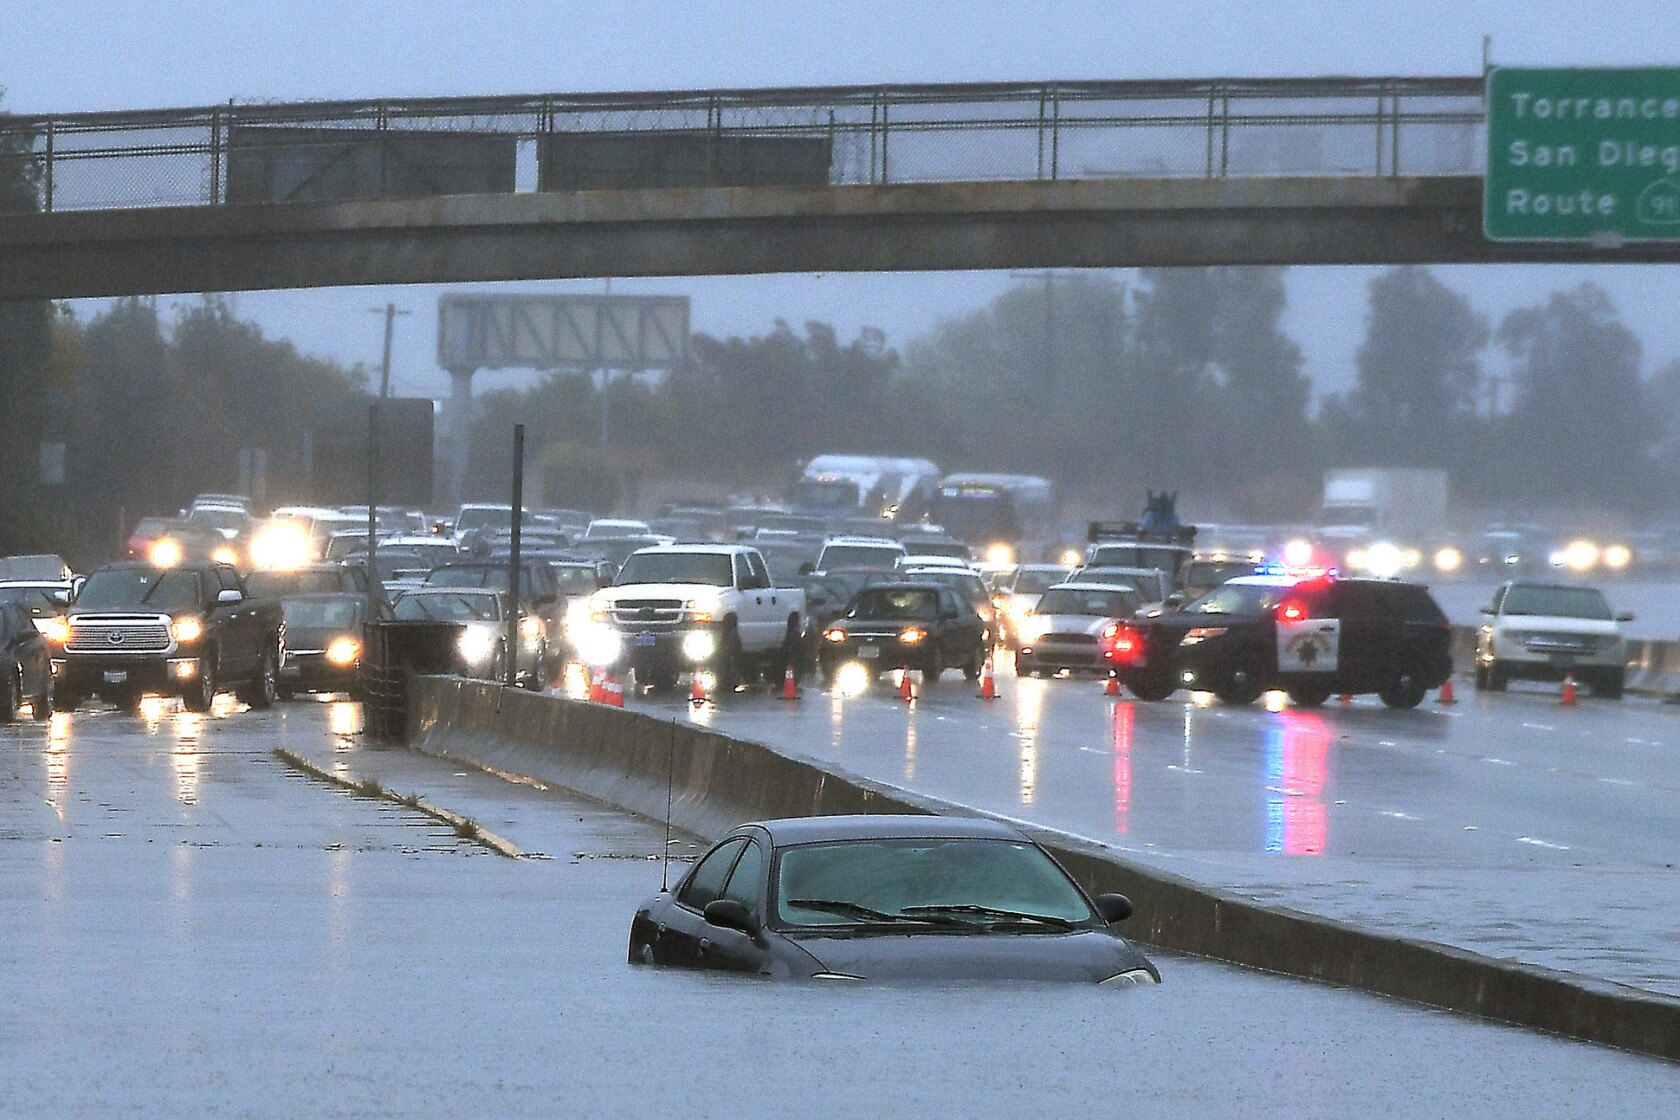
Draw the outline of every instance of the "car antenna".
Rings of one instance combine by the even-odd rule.
[[[671,828],[674,776],[674,755],[677,730],[677,721],[673,719],[670,726],[670,734],[668,740],[668,762],[667,803],[664,820],[665,827],[663,853],[661,894],[668,890],[668,875],[670,848],[672,843]]]

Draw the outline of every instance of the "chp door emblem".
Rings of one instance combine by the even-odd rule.
[[[1279,671],[1287,673],[1332,673],[1338,670],[1340,620],[1316,618],[1292,622],[1278,621],[1277,626],[1277,659]]]

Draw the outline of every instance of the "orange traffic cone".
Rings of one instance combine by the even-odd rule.
[[[1577,702],[1577,686],[1572,674],[1566,674],[1563,682],[1561,698],[1561,706],[1575,706]]]
[[[998,698],[992,658],[988,657],[984,662],[981,673],[979,698],[983,700],[994,700]]]
[[[690,700],[691,704],[698,706],[707,702],[708,698],[702,674],[698,671],[693,674],[692,679]]]
[[[900,681],[898,693],[898,699],[905,702],[913,701],[915,697],[910,676],[910,670],[905,669],[900,671]]]
[[[592,674],[586,700],[593,702],[600,702],[604,699],[603,695],[602,684],[605,674],[604,670],[598,669]]]
[[[1121,691],[1117,675],[1110,674],[1105,681],[1104,688],[1104,694],[1108,696],[1119,696]]]
[[[792,665],[787,665],[781,695],[782,700],[795,700],[799,699],[798,684]]]
[[[1440,688],[1437,703],[1444,705],[1451,705],[1456,703],[1453,683],[1450,677],[1444,681]]]
[[[602,683],[602,700],[607,706],[624,708],[624,687],[622,682],[610,676],[605,676]]]

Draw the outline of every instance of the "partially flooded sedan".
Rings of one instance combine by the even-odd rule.
[[[1088,896],[1047,852],[1010,825],[993,820],[881,815],[784,819],[742,825],[709,851],[672,889],[664,889],[637,909],[628,942],[630,962],[803,979],[880,980],[1014,980],[1082,982],[1124,987],[1159,983],[1159,972],[1145,956],[1112,927],[1133,911],[1124,895]]]

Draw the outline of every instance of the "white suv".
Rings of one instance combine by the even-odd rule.
[[[1632,620],[1631,612],[1614,613],[1600,589],[1580,585],[1507,582],[1497,589],[1491,603],[1480,610],[1484,617],[1477,634],[1476,684],[1479,689],[1502,692],[1510,679],[1561,680],[1568,674],[1591,687],[1594,695],[1615,699],[1623,695],[1627,646],[1621,623]]]

